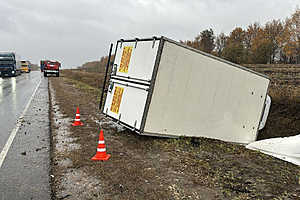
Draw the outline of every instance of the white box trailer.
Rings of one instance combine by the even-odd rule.
[[[102,112],[111,118],[115,119],[124,126],[133,130],[140,134],[173,137],[182,136],[205,137],[240,143],[249,143],[255,141],[263,115],[270,79],[264,75],[195,49],[164,37],[155,37],[147,39],[119,40],[116,45],[114,60],[105,102]]]

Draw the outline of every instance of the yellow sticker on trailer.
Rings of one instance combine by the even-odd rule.
[[[128,70],[131,57],[133,47],[131,46],[124,46],[122,55],[121,60],[119,71],[119,72],[128,73]]]
[[[118,114],[119,112],[119,110],[121,102],[124,89],[124,88],[116,86],[115,89],[112,102],[111,106],[110,111],[115,113]]]

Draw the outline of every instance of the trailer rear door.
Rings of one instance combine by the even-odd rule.
[[[126,126],[135,130],[139,131],[141,126],[141,122],[143,117],[145,106],[148,94],[148,90],[149,86],[141,85],[118,80],[114,80],[112,79],[109,85],[105,104],[103,112],[107,115],[117,120]]]
[[[127,79],[144,81],[145,82],[150,82],[152,78],[153,71],[155,63],[160,40],[156,39],[145,41],[122,42],[118,42],[116,47],[115,58],[113,68],[113,76],[122,77]]]

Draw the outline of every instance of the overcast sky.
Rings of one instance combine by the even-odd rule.
[[[163,35],[175,40],[183,40],[192,39],[201,31],[208,28],[212,28],[216,34],[223,32],[228,33],[238,26],[245,28],[251,23],[258,22],[262,24],[273,19],[284,19],[290,16],[300,4],[300,0],[220,0],[0,0],[0,51],[16,51],[22,58],[38,64],[40,59],[52,59],[61,61],[63,66],[68,67],[79,66],[88,61],[99,60],[100,57],[108,54],[109,44],[121,38],[130,39],[137,37],[142,38]]]

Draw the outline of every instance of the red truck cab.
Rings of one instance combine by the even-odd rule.
[[[43,66],[44,77],[47,77],[48,74],[55,74],[58,78],[59,76],[59,68],[61,67],[61,63],[57,61],[44,61],[44,68]]]

